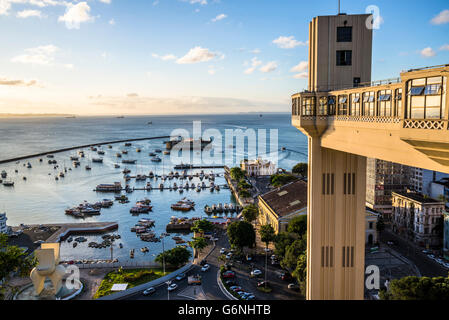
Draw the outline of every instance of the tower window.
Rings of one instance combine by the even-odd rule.
[[[352,51],[348,50],[339,50],[338,52],[337,50],[337,55],[336,60],[337,66],[351,66],[352,64]]]
[[[348,27],[344,26],[346,27],[337,27],[337,42],[352,42],[352,27]]]

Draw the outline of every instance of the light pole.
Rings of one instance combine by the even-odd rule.
[[[266,246],[265,253],[266,258],[265,261],[265,282],[264,284],[266,290],[267,288],[267,277],[268,269],[267,264],[268,266],[267,262],[268,250],[268,246]]]
[[[163,261],[163,269],[164,277],[166,273],[165,264],[165,252],[164,243],[164,239],[167,234],[166,233],[162,233],[160,237],[160,238],[162,241],[163,257],[162,255]]]
[[[169,288],[171,284],[171,281],[167,281],[166,283],[168,287],[167,291],[168,295],[168,300],[170,300],[170,292]]]

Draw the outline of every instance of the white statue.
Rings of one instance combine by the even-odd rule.
[[[45,286],[45,281],[47,277],[52,281],[54,290],[55,296],[61,288],[62,284],[62,279],[65,274],[65,268],[61,265],[59,265],[60,245],[59,243],[42,243],[40,249],[35,250],[35,255],[39,262],[38,266],[34,268],[31,272],[30,277],[32,281],[36,294],[39,295],[41,294]]]

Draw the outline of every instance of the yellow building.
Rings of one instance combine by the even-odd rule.
[[[262,225],[270,224],[278,235],[282,231],[287,231],[288,223],[295,217],[302,215],[307,215],[307,183],[301,180],[297,180],[282,187],[278,188],[263,195],[259,196],[259,211],[258,222]]]

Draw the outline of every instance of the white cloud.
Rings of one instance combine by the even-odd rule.
[[[431,20],[431,23],[435,25],[439,25],[449,23],[449,10],[444,10],[441,12]]]
[[[449,44],[446,44],[441,47],[440,48],[441,51],[449,51]]]
[[[261,52],[261,50],[259,49],[255,49],[249,52],[252,52],[250,53],[256,54],[260,54]]]
[[[108,4],[111,4],[111,0],[100,0],[100,2]]]
[[[251,74],[255,71],[258,66],[262,64],[262,62],[260,59],[259,61],[257,57],[255,57],[251,59],[251,67],[245,70],[244,73],[247,74]],[[248,61],[247,63],[246,61],[244,65],[248,65]]]
[[[274,44],[283,49],[290,49],[294,48],[298,46],[305,46],[308,44],[305,42],[298,41],[292,36],[287,37],[285,36],[280,36],[280,37],[274,40],[273,41]]]
[[[161,56],[157,54],[153,53],[152,56],[154,58],[160,59],[164,61],[175,60],[178,58],[176,56],[172,54],[168,54]]]
[[[228,17],[227,16],[226,14],[220,14],[218,15],[210,21],[214,22],[219,21],[224,19]]]
[[[307,79],[308,77],[308,72],[300,72],[302,73],[298,73],[293,76],[293,78],[298,79]]]
[[[183,0],[184,2],[188,1],[190,4],[194,4],[207,5],[208,1],[207,3],[207,0]]]
[[[46,46],[38,46],[40,47],[26,49],[24,54],[14,57],[11,61],[15,63],[31,64],[42,65],[52,65],[54,60],[54,54],[60,49],[53,45],[48,45]]]
[[[176,63],[181,64],[191,64],[209,61],[217,57],[218,55],[217,53],[211,52],[209,49],[198,46],[191,49],[190,50],[186,55],[176,60]]]
[[[8,15],[11,7],[11,2],[7,0],[0,0],[0,15]]]
[[[90,16],[90,9],[89,5],[85,2],[80,2],[75,5],[71,4],[67,5],[66,11],[64,15],[59,17],[58,21],[65,22],[67,29],[79,29],[81,23],[92,21],[94,20],[94,17]]]
[[[424,48],[421,52],[421,56],[427,58],[433,57],[436,56],[436,52],[430,47],[426,47],[428,48]]]
[[[37,10],[25,10],[18,12],[16,16],[19,18],[23,18],[36,17],[41,18],[43,17],[41,11]]]
[[[36,80],[15,80],[4,78],[0,78],[0,85],[9,86],[26,86],[24,87],[38,86],[38,81]]]
[[[290,71],[291,72],[302,72],[308,70],[308,61],[301,61],[298,65],[294,66]]]
[[[278,65],[276,61],[273,61],[269,62],[260,68],[259,70],[264,73],[267,73],[275,71],[278,67]]]

